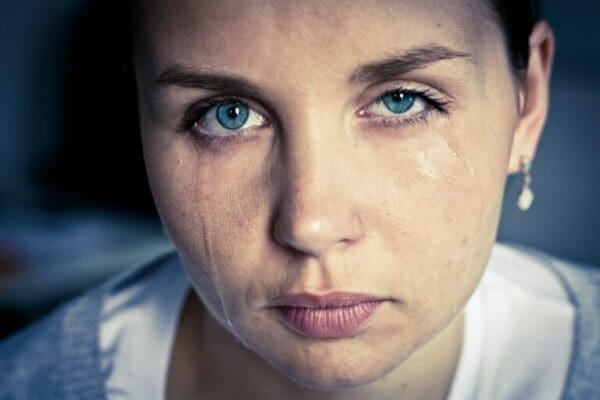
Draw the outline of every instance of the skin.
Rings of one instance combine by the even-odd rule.
[[[531,65],[523,76],[515,76],[509,67],[498,26],[482,7],[468,1],[255,1],[147,1],[135,11],[137,25],[135,58],[143,142],[149,180],[162,221],[177,248],[194,289],[183,310],[172,356],[168,382],[168,398],[308,398],[312,399],[393,398],[445,398],[454,374],[462,341],[462,309],[482,277],[495,239],[506,175],[517,171],[522,157],[532,158],[546,117],[549,78],[553,52],[553,36],[546,23],[538,23],[531,35]],[[350,338],[312,339],[296,334],[280,323],[270,306],[278,295],[301,292],[324,294],[336,291],[360,292],[386,298],[363,331]],[[243,140],[207,144],[192,129],[181,129],[183,115],[197,102],[219,94],[239,94],[267,123],[244,133]],[[373,115],[374,105],[383,94],[399,87],[429,91],[447,103],[447,113],[430,108],[408,123],[384,123],[394,118]],[[429,46],[443,46],[462,54],[381,80],[352,80],[360,66]],[[243,78],[257,88],[253,93],[221,92],[160,80],[173,68]]]

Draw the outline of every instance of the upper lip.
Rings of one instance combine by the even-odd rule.
[[[322,308],[347,307],[369,302],[386,300],[384,298],[368,294],[345,292],[335,292],[324,294],[313,294],[306,292],[284,295],[276,298],[272,304],[274,306],[285,307]]]

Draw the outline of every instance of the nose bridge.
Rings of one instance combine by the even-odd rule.
[[[340,163],[345,161],[338,152],[344,145],[339,128],[333,123],[322,118],[313,117],[312,119],[307,118],[288,131],[285,149],[285,156],[287,160],[288,184],[296,193],[296,200],[307,200],[311,197],[322,195],[335,183]]]
[[[275,232],[276,240],[287,247],[315,256],[320,256],[332,246],[341,242],[349,243],[361,236],[360,218],[351,188],[353,184],[350,154],[347,150],[349,138],[344,133],[343,124],[330,114],[304,111],[288,124],[284,134],[285,138],[283,152],[285,174],[278,212],[275,221]]]

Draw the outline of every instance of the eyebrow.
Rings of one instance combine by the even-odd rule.
[[[458,58],[470,58],[471,54],[446,47],[438,45],[430,45],[412,49],[399,55],[373,63],[360,66],[353,71],[348,80],[348,84],[364,83],[394,79],[411,71],[424,68],[435,62]]]
[[[159,85],[174,85],[189,88],[202,89],[223,92],[238,92],[255,95],[261,92],[260,88],[253,84],[245,78],[221,73],[215,73],[199,71],[176,64],[166,68],[164,71],[159,74],[155,81]]]
[[[436,45],[430,45],[413,49],[399,55],[373,63],[360,66],[351,73],[348,80],[348,84],[364,83],[388,80],[395,78],[416,69],[424,68],[433,63],[449,59],[471,57],[469,53],[454,50],[447,47]],[[168,67],[159,74],[155,81],[159,85],[173,85],[188,88],[202,89],[220,92],[233,92],[255,96],[261,92],[260,88],[243,77],[220,73],[214,73],[195,70],[178,64],[174,64]]]

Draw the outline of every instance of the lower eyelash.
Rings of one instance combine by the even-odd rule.
[[[242,135],[236,134],[225,136],[213,136],[200,133],[194,132],[194,138],[203,144],[210,146],[222,146],[230,143],[234,143],[240,141]]]
[[[239,132],[224,136],[215,136],[198,132],[190,132],[193,137],[193,139],[198,141],[202,145],[211,148],[217,149],[226,147],[227,145],[239,143],[252,140],[259,136],[253,135],[248,135],[241,131]]]
[[[371,121],[368,122],[369,125],[375,125],[379,127],[388,128],[397,128],[401,127],[414,125],[420,123],[427,123],[431,116],[432,109],[426,109],[419,113],[408,118],[400,118],[378,117],[371,117]]]

